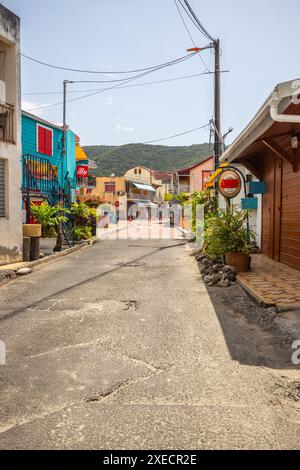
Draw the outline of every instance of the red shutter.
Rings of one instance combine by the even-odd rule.
[[[38,152],[45,155],[50,156],[54,155],[53,154],[53,135],[52,130],[46,128],[41,126],[38,126]]]
[[[52,156],[52,131],[47,129],[45,129],[45,154],[48,156]]]
[[[45,128],[38,126],[38,152],[42,154],[45,154]]]

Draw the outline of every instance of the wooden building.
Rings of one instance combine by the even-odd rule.
[[[222,157],[222,162],[241,163],[254,175],[260,180],[266,182],[266,191],[262,198],[262,221],[261,225],[262,253],[270,258],[289,266],[300,270],[300,98],[300,80],[295,80],[277,85],[274,91],[265,102],[254,118],[236,140],[224,153]]]

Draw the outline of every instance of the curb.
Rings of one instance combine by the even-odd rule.
[[[75,252],[79,251],[92,245],[98,241],[97,237],[93,237],[93,238],[78,245],[74,247],[69,248],[65,250],[35,261],[29,262],[25,264],[21,267],[15,268],[16,269],[5,270],[5,265],[0,267],[0,286],[8,282],[17,278],[17,273],[19,269],[24,268],[29,268],[31,269],[44,264],[50,263],[65,257]],[[1,273],[4,274],[4,278],[5,279],[1,280]]]

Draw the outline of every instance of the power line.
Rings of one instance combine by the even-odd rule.
[[[215,42],[214,38],[210,35],[198,18],[188,1],[189,0],[183,0],[191,15],[194,20],[197,24],[200,30],[205,37],[213,42]],[[182,5],[181,0],[179,0],[179,1]]]
[[[158,67],[162,67],[167,66],[174,65],[188,58],[194,54],[189,54],[173,60],[166,62],[162,64],[156,65],[149,67],[134,70],[122,71],[95,71],[79,69],[71,68],[64,67],[51,64],[42,61],[34,58],[25,54],[21,53],[21,56],[29,60],[44,66],[56,69],[61,70],[79,73],[94,74],[109,74],[107,75],[116,74],[122,74],[135,73],[147,71],[155,69]]]
[[[90,93],[84,95],[67,101],[68,103],[81,100],[82,99],[99,94],[105,91],[111,90],[117,88],[118,88],[122,85],[119,82],[118,84],[111,87],[109,87]],[[167,66],[158,66],[156,69],[150,70],[143,73],[138,76],[132,77],[126,80],[125,83],[129,83],[137,78],[148,75],[156,71],[166,67]],[[43,109],[59,106],[64,103],[62,102],[58,102],[60,103],[55,103],[29,109],[28,112]],[[197,53],[192,53],[185,57],[182,61],[194,56]],[[77,83],[75,82],[70,82],[73,83]]]
[[[141,83],[129,85],[122,85],[117,88],[121,89],[126,88],[131,88],[159,84],[183,80],[191,78],[195,78],[201,76],[214,74],[214,72],[208,71],[209,72],[204,72],[196,74],[188,75],[180,77],[173,78],[155,81]],[[61,91],[56,91],[54,92],[38,92],[26,93],[22,93],[23,96],[50,95],[61,95],[64,93]],[[105,90],[106,89],[89,89],[85,90],[72,90],[68,92],[69,94],[80,93],[86,93]],[[222,73],[228,73],[228,70],[223,70]]]
[[[176,0],[173,0],[177,10],[179,14],[185,28],[195,48],[196,47],[197,47],[192,35],[186,23],[178,5]],[[207,72],[211,72],[210,71],[207,66],[200,53],[198,53],[198,55],[203,65],[207,71]]]
[[[197,131],[205,128],[209,126],[209,123],[205,125],[200,127],[199,127],[183,132],[166,137],[165,138],[157,139],[141,143],[145,145],[167,140],[177,137],[181,136]]]

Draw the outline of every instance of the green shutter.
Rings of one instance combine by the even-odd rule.
[[[0,158],[0,217],[5,217],[5,164],[4,160],[1,160]]]

